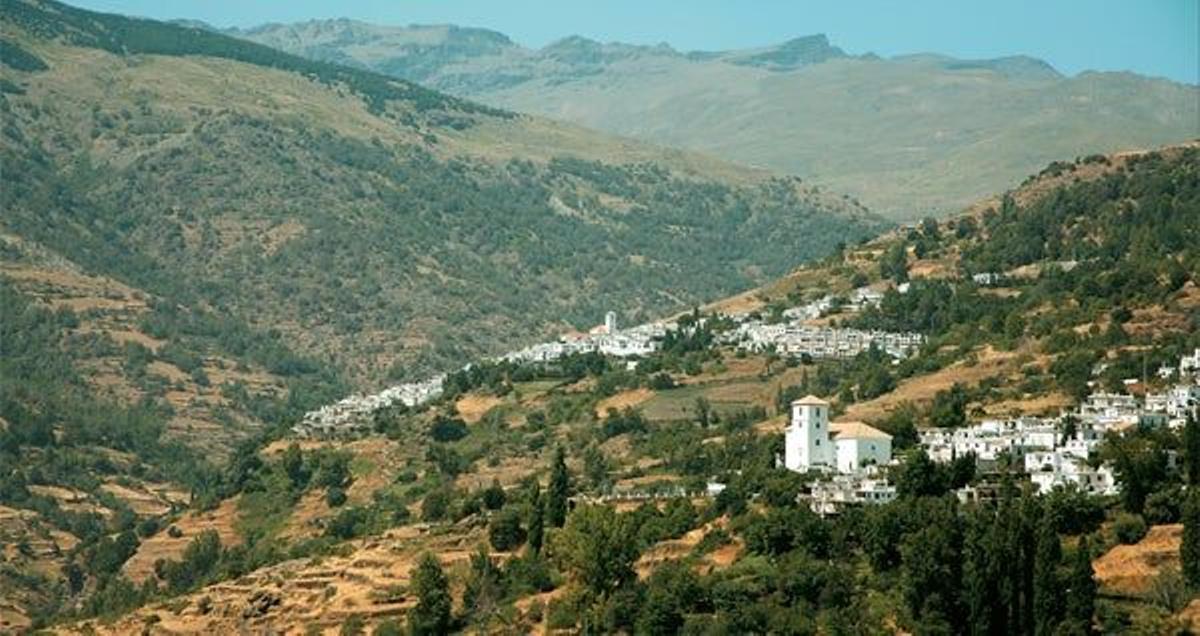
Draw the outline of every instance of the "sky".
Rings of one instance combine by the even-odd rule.
[[[1200,0],[906,0],[845,0],[839,1],[753,0],[337,0],[70,0],[70,4],[94,10],[163,19],[194,18],[221,27],[247,27],[265,23],[344,17],[391,25],[451,23],[493,29],[526,46],[539,47],[568,35],[639,44],[667,43],[679,50],[716,50],[770,45],[803,35],[825,32],[833,43],[853,54],[872,52],[886,56],[933,51],[962,58],[986,58],[1022,54],[1041,58],[1070,76],[1085,70],[1128,71],[1194,84],[1200,83]]]

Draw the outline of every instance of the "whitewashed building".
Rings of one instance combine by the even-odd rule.
[[[868,505],[882,505],[897,499],[897,488],[884,478],[843,475],[836,475],[829,479],[815,482],[811,486],[811,494],[800,499],[806,499],[812,511],[822,516],[834,515],[851,506]]]
[[[791,471],[806,472],[811,470],[834,471],[844,474],[852,474],[870,466],[882,466],[892,461],[892,436],[861,422],[829,422],[829,403],[811,395],[793,402],[790,422],[785,434],[784,466]]]

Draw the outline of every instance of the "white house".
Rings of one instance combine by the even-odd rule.
[[[866,466],[876,465],[883,466],[892,460],[892,436],[862,422],[836,422],[830,425],[830,431],[836,452],[836,467],[839,472],[852,473]]]
[[[819,515],[826,516],[840,513],[846,507],[864,505],[882,505],[897,499],[897,489],[885,479],[875,477],[838,475],[829,480],[814,482],[811,489],[811,494],[807,497],[810,509]]]
[[[1196,375],[1200,380],[1200,348],[1196,348],[1193,354],[1182,356],[1180,360],[1179,367],[1181,379],[1185,378],[1189,375]]]
[[[860,422],[829,423],[829,403],[811,395],[792,402],[791,420],[785,434],[784,464],[787,469],[798,472],[833,469],[844,474],[854,473],[867,466],[888,464],[892,458],[892,436]]]

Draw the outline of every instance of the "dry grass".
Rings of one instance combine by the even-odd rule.
[[[595,413],[597,417],[602,417],[606,415],[609,409],[622,410],[626,408],[635,407],[649,400],[655,396],[655,392],[650,389],[643,387],[622,392],[604,399],[598,402],[595,408]]]
[[[302,634],[311,629],[334,635],[348,616],[359,616],[369,625],[384,618],[401,618],[415,601],[407,590],[418,556],[427,551],[437,555],[455,581],[476,545],[484,539],[481,528],[455,527],[429,529],[420,524],[395,528],[382,536],[349,542],[342,553],[325,557],[288,561],[255,571],[238,579],[215,584],[180,598],[144,607],[109,624],[95,621],[57,627],[57,633],[89,633],[120,635],[139,632],[150,616],[155,616],[155,633],[193,634],[273,633]],[[272,603],[256,606],[255,598],[270,599]],[[211,610],[201,610],[205,598]]]
[[[1196,598],[1189,603],[1184,609],[1180,611],[1177,617],[1182,625],[1189,629],[1191,634],[1200,634],[1200,598]]]
[[[1018,351],[1000,351],[989,347],[978,352],[978,362],[970,367],[961,361],[933,373],[903,380],[892,392],[868,401],[849,405],[842,419],[872,421],[883,418],[892,410],[905,403],[922,404],[930,402],[939,391],[947,390],[954,384],[974,385],[986,378],[1006,376],[1018,370],[1016,362],[1021,357]]]
[[[216,530],[224,547],[239,544],[241,540],[234,527],[238,516],[237,497],[223,501],[215,510],[189,513],[177,520],[173,525],[183,532],[180,537],[171,537],[166,528],[143,541],[137,551],[124,565],[123,572],[133,581],[140,582],[153,575],[153,565],[158,559],[177,560],[195,537],[205,530]]]
[[[1097,580],[1103,592],[1120,596],[1139,597],[1147,592],[1154,578],[1165,566],[1178,565],[1182,528],[1180,524],[1152,526],[1147,535],[1137,544],[1116,546],[1093,563]]]
[[[474,394],[469,394],[456,401],[455,406],[457,411],[464,421],[470,424],[476,423],[482,419],[491,409],[504,403],[504,399],[493,396],[486,396]]]
[[[1065,394],[1056,392],[1045,395],[1010,400],[1006,400],[986,405],[982,409],[990,416],[1006,416],[1010,417],[1027,415],[1042,416],[1053,416],[1070,407],[1074,404],[1074,400]]]
[[[159,494],[144,490],[131,488],[115,483],[108,483],[101,485],[101,489],[115,496],[125,502],[133,512],[140,516],[159,516],[168,513],[171,509],[171,503]]]

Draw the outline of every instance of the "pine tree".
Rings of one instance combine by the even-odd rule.
[[[1061,583],[1058,574],[1061,558],[1061,547],[1053,514],[1043,514],[1037,533],[1034,567],[1034,580],[1032,604],[1034,633],[1040,636],[1052,635],[1061,619],[1062,604]]]
[[[1069,634],[1093,634],[1093,620],[1097,587],[1091,561],[1090,545],[1086,537],[1081,537],[1075,553],[1066,591],[1066,614],[1063,631]]]
[[[552,527],[562,527],[566,519],[568,498],[570,485],[569,480],[569,474],[565,462],[565,454],[561,446],[556,450],[549,487],[548,499],[546,507],[546,521]]]
[[[412,581],[418,603],[410,612],[408,617],[410,632],[416,636],[438,636],[449,633],[452,602],[447,579],[437,558],[427,552],[422,557]]]
[[[1189,490],[1185,499],[1182,513],[1183,531],[1180,549],[1180,556],[1182,567],[1182,573],[1186,582],[1194,588],[1200,588],[1200,487],[1192,486]]]
[[[540,553],[543,544],[544,534],[544,517],[545,511],[541,494],[540,484],[534,483],[531,497],[530,516],[528,520],[528,532],[527,542],[531,552],[535,554]]]

